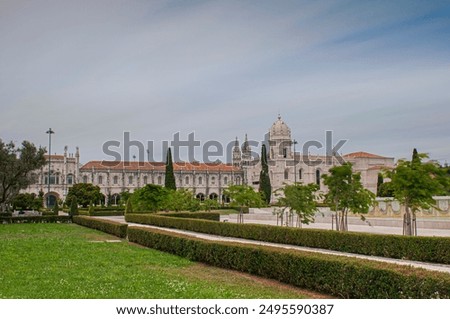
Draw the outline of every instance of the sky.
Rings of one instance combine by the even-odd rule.
[[[152,159],[162,160],[162,141],[172,141],[177,133],[185,141],[192,132],[200,143],[195,149],[195,159],[203,162],[202,148],[209,141],[217,141],[225,147],[237,137],[242,144],[245,134],[252,140],[261,141],[279,114],[291,129],[298,151],[309,141],[318,141],[325,145],[325,131],[332,131],[334,145],[340,140],[348,140],[338,153],[364,151],[394,158],[410,158],[413,147],[442,163],[450,162],[450,1],[212,1],[77,0],[38,1],[0,0],[0,140],[21,143],[24,139],[48,148],[47,130],[51,127],[56,133],[52,136],[52,153],[62,154],[65,144],[72,154],[79,145],[82,162],[112,159],[111,152],[105,152],[104,146],[113,141],[121,142],[114,150],[124,156],[125,151],[124,134],[146,146],[153,140]],[[137,147],[131,147],[130,154],[141,156]],[[310,152],[325,154],[324,147]],[[187,160],[186,153],[181,153],[180,159]]]

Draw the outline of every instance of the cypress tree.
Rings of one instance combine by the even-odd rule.
[[[377,196],[381,197],[381,186],[384,182],[384,179],[382,174],[380,173],[378,173],[377,186]]]
[[[58,201],[57,199],[53,208],[53,213],[56,215],[60,214],[59,213],[59,208]]]
[[[259,192],[263,195],[264,201],[268,204],[270,204],[271,198],[271,190],[272,190],[270,181],[268,165],[266,148],[265,144],[263,144],[261,150],[261,169],[259,183]]]
[[[78,215],[78,205],[77,198],[75,197],[73,197],[71,203],[69,213],[70,216]]]
[[[173,169],[173,165],[171,152],[171,148],[168,148],[166,159],[165,172],[165,187],[168,189],[176,190],[176,185],[174,173]]]
[[[131,198],[128,198],[127,202],[126,203],[125,214],[129,214],[133,213],[132,203],[131,202]]]

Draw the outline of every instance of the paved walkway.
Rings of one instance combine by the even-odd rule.
[[[415,261],[403,260],[390,258],[371,256],[349,253],[335,251],[317,248],[313,248],[298,246],[265,242],[231,237],[227,237],[207,234],[175,229],[158,227],[154,226],[132,223],[128,223],[128,225],[133,226],[145,227],[163,230],[175,233],[188,235],[197,238],[208,240],[249,244],[281,248],[318,253],[341,256],[363,259],[396,264],[436,271],[450,273],[450,265],[438,264]],[[106,219],[126,223],[123,216],[112,216],[108,217],[97,217],[95,218]]]

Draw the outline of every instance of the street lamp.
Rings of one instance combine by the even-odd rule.
[[[296,164],[296,160],[295,156],[296,152],[296,148],[295,146],[297,143],[298,142],[294,139],[293,141],[294,147],[294,182],[296,185],[297,181],[297,177]]]
[[[49,150],[48,155],[49,153],[48,162],[48,185],[47,202],[47,208],[49,208],[50,204],[50,187],[51,169],[51,134],[53,134],[55,133],[50,127],[49,130],[45,133],[49,135]]]

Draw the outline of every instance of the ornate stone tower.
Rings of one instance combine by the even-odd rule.
[[[290,128],[285,124],[280,115],[278,115],[278,118],[271,127],[269,131],[269,145],[270,149],[269,154],[269,159],[273,160],[288,159],[293,159],[291,132]]]
[[[236,136],[236,140],[233,149],[232,160],[233,166],[238,167],[240,167],[241,163],[241,150],[240,150],[238,138]]]
[[[242,146],[242,165],[244,166],[249,165],[252,160],[251,151],[251,149],[248,141],[247,134],[245,136],[245,140]]]

